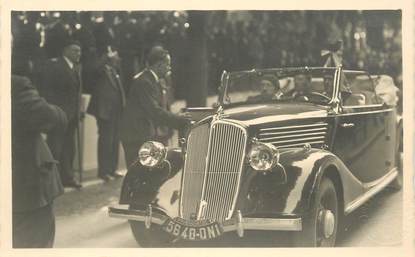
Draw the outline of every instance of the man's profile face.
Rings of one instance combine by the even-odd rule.
[[[171,59],[170,55],[167,55],[165,59],[158,64],[158,67],[159,73],[161,77],[165,77],[167,74],[167,73],[171,71]]]
[[[71,44],[73,45],[66,46],[64,50],[63,55],[67,58],[72,62],[75,63],[79,63],[81,55],[81,47],[75,44]]]

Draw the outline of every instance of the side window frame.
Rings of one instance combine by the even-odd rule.
[[[345,72],[344,71],[343,76],[345,76],[345,80],[348,81],[347,77],[349,76],[347,75],[358,76],[362,76],[366,77],[368,82],[370,83],[369,87],[370,91],[368,92],[373,93],[372,103],[367,103],[366,99],[365,104],[361,105],[345,105],[344,102],[344,98],[343,101],[343,108],[349,109],[360,108],[368,108],[379,107],[383,105],[383,102],[382,102],[380,97],[377,95],[376,91],[376,87],[374,82],[370,75],[366,72],[360,73],[349,72]],[[352,89],[351,87],[350,90],[352,90]],[[352,94],[354,93],[351,91]]]

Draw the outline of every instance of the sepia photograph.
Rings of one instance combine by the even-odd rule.
[[[402,149],[403,136],[402,109],[402,15],[400,10],[237,11],[11,11],[12,53],[11,64],[12,140],[13,248],[65,247],[283,247],[398,246],[402,244]]]
[[[11,251],[30,250],[67,254],[74,250],[82,252],[96,249],[100,256],[119,256],[99,249],[144,251],[172,249],[171,256],[193,255],[199,249],[224,251],[231,249],[291,251],[301,248],[372,249],[393,248],[399,251],[414,242],[413,174],[412,148],[407,129],[413,122],[412,104],[406,103],[413,72],[404,60],[408,59],[407,43],[413,39],[406,36],[403,8],[355,8],[233,9],[155,9],[113,8],[102,10],[87,8],[39,8],[16,8],[5,12],[10,22],[4,24],[10,40],[10,63],[1,60],[2,72],[8,66],[9,86],[10,172],[9,195],[2,195],[1,204],[11,209],[2,212],[0,231],[9,240],[0,244]],[[10,218],[7,226],[4,215],[7,211]]]

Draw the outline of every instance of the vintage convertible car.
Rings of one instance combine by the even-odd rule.
[[[399,164],[399,144],[402,133],[402,123],[395,108],[378,96],[373,78],[365,72],[344,70],[340,67],[332,68],[303,67],[244,71],[223,74],[218,103],[214,108],[191,108],[196,121],[180,140],[180,147],[168,149],[160,143],[152,141],[145,143],[138,151],[137,162],[130,167],[124,180],[119,205],[109,207],[109,216],[129,220],[132,231],[138,243],[144,247],[169,245],[175,242],[213,240],[232,233],[241,237],[254,231],[279,231],[290,237],[295,246],[333,246],[343,218],[355,210],[387,186],[400,187]]]

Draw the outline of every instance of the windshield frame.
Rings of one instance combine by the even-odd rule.
[[[330,105],[336,102],[339,102],[338,95],[339,93],[338,86],[340,82],[342,67],[306,67],[273,68],[269,69],[258,69],[246,70],[242,71],[228,72],[224,71],[222,75],[221,81],[221,85],[219,89],[219,106],[225,107],[234,104],[244,104],[243,102],[229,103],[225,103],[225,100],[228,96],[228,92],[230,81],[232,76],[245,75],[243,74],[261,76],[258,74],[264,73],[264,74],[268,73],[279,74],[278,77],[280,77],[283,75],[288,76],[288,74],[298,72],[304,72],[302,73],[321,71],[333,71],[333,93],[330,100],[326,103],[319,103],[322,105]]]

